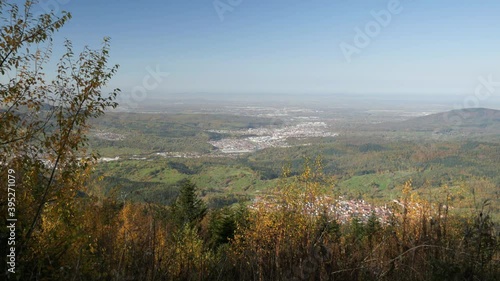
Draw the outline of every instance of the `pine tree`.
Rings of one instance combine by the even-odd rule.
[[[199,221],[205,216],[207,209],[205,203],[198,197],[196,185],[188,179],[184,179],[179,182],[180,191],[178,196],[175,202],[172,207],[172,211],[174,219],[179,226],[187,224],[194,224]]]

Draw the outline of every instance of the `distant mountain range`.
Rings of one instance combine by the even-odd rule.
[[[500,110],[480,108],[465,109],[455,110],[418,117],[399,122],[390,122],[373,125],[371,130],[394,131],[430,132],[438,134],[471,134],[475,133],[482,134],[500,134]]]

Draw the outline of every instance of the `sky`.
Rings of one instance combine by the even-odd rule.
[[[74,16],[58,33],[54,41],[56,46],[62,45],[63,37],[72,40],[76,49],[84,46],[99,47],[103,36],[111,36],[111,62],[120,64],[120,69],[109,86],[122,88],[122,92],[158,96],[192,93],[267,94],[295,94],[330,93],[378,95],[389,94],[412,95],[472,95],[481,77],[491,76],[493,81],[500,81],[500,1],[430,0],[330,0],[326,1],[282,0],[154,0],[146,1],[116,0],[42,0],[38,7],[43,10],[52,9],[57,13],[64,9]],[[61,50],[55,47],[55,55]],[[499,85],[496,94],[500,95]]]

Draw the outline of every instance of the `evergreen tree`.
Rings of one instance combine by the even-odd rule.
[[[196,185],[188,179],[184,179],[179,182],[180,192],[172,207],[172,211],[174,219],[180,226],[187,224],[194,224],[199,221],[205,216],[207,209],[205,203],[198,197]]]

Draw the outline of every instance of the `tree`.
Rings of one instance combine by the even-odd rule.
[[[187,224],[192,224],[198,222],[205,216],[207,209],[204,202],[199,198],[198,198],[196,185],[188,179],[184,179],[179,182],[180,192],[175,202],[172,207],[173,216],[176,222],[181,226]]]
[[[53,220],[63,221],[62,216],[70,221],[77,209],[76,193],[84,188],[82,184],[87,177],[91,166],[97,157],[85,149],[90,119],[101,116],[107,108],[116,107],[115,99],[120,89],[116,89],[107,94],[101,92],[118,69],[117,65],[108,68],[110,38],[104,38],[102,49],[94,50],[86,46],[80,54],[75,55],[72,44],[69,40],[65,40],[65,52],[59,60],[53,79],[47,79],[44,70],[52,55],[52,37],[71,17],[71,13],[63,12],[58,16],[53,12],[44,13],[35,17],[33,11],[38,1],[27,1],[22,5],[15,4],[18,1],[0,1],[0,152],[0,174],[3,179],[8,170],[15,170],[16,180],[16,197],[24,200],[16,202],[18,221],[18,256],[24,251],[23,257],[35,263],[37,258],[46,256],[51,247],[40,248],[41,253],[30,250],[31,245],[39,245],[45,234],[41,220],[49,222]],[[6,214],[5,205],[0,205],[1,212]],[[36,232],[36,242],[30,243]],[[4,197],[0,202],[7,202]]]

